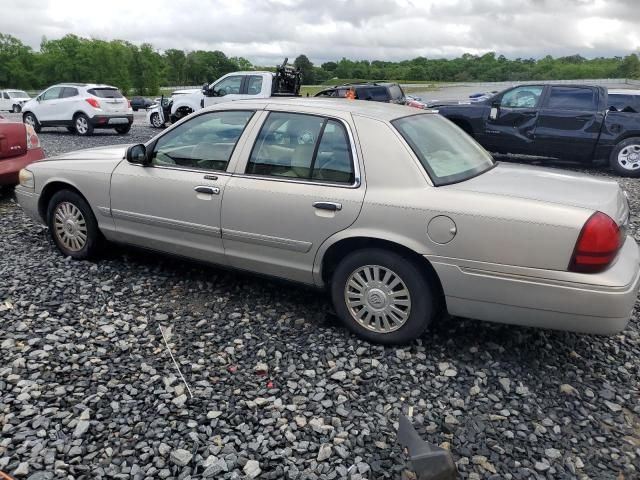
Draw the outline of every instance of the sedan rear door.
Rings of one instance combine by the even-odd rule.
[[[538,123],[535,134],[535,147],[539,155],[561,158],[584,160],[591,158],[593,152],[599,136],[605,113],[604,109],[598,109],[599,97],[599,88],[586,86],[552,86],[545,99],[539,115]]]
[[[360,176],[360,168],[350,115],[335,112],[330,116],[319,115],[298,106],[295,111],[275,110],[264,112],[262,125],[246,143],[242,157],[225,189],[222,208],[223,243],[229,264],[235,267],[306,283],[313,283],[313,266],[316,253],[321,244],[332,235],[350,226],[358,217],[366,190]]]

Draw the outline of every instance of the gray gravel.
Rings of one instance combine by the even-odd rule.
[[[398,414],[412,408],[414,424],[425,440],[451,449],[462,479],[638,478],[640,466],[640,332],[637,307],[631,325],[619,336],[599,337],[498,325],[461,319],[439,320],[421,340],[405,348],[376,347],[352,336],[334,320],[326,296],[306,289],[114,246],[99,263],[70,261],[57,254],[43,227],[33,224],[6,193],[0,204],[0,470],[27,479],[141,479],[146,478],[309,479],[362,478],[400,478],[404,463],[395,439]],[[158,131],[136,124],[129,135],[102,134],[82,140],[65,132],[41,134],[48,154],[97,145],[143,141]],[[639,241],[640,181],[619,179],[631,193],[634,234]],[[162,341],[160,325],[194,397],[182,382]],[[593,175],[611,176],[603,169],[590,171]]]

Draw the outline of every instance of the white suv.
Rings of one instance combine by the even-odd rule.
[[[38,133],[42,127],[53,126],[65,126],[70,131],[82,136],[91,135],[96,128],[112,128],[121,134],[129,133],[133,119],[133,112],[128,101],[116,87],[106,85],[94,84],[67,83],[53,86],[44,91],[34,99],[24,104],[22,108],[24,123],[31,125]]]

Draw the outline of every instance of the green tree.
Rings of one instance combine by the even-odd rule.
[[[314,73],[313,64],[306,55],[299,55],[294,61],[294,66],[299,69],[301,73],[302,83],[308,85],[315,83],[315,77]]]

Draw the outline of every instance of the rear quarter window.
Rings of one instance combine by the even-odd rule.
[[[90,94],[100,98],[123,98],[123,96],[119,90],[114,88],[92,88],[88,90],[89,95]]]

